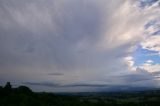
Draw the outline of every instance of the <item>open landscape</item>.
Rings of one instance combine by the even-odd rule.
[[[70,93],[56,93],[36,92],[31,92],[33,91],[29,88],[25,86],[20,86],[16,88],[11,88],[10,84],[9,83],[4,87],[0,87],[0,106],[159,106],[160,104],[160,90],[139,91],[129,92],[88,92]]]
[[[160,0],[0,0],[0,106],[160,106]]]

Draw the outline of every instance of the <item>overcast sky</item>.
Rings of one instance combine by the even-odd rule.
[[[113,87],[117,87],[120,89],[126,89],[132,87],[160,87],[160,9],[160,0],[0,0],[0,84],[3,85],[9,80],[13,85],[26,85],[37,91],[71,92],[108,90]]]

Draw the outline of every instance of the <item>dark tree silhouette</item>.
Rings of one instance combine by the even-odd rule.
[[[32,90],[29,88],[25,86],[20,86],[17,88],[18,92],[25,93],[32,93]]]
[[[12,91],[12,87],[10,83],[11,82],[7,82],[5,86],[4,87],[3,94],[4,96],[8,96]]]
[[[4,88],[4,89],[9,90],[13,89],[12,88],[11,84],[9,83],[11,82],[7,82]]]

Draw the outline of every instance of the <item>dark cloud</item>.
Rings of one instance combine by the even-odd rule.
[[[60,87],[60,85],[55,83],[49,83],[45,82],[41,83],[35,82],[25,82],[21,84],[36,86],[41,86],[54,87]]]
[[[65,74],[61,73],[55,73],[57,72],[53,73],[48,73],[48,75],[55,76],[63,76]]]
[[[72,84],[66,85],[62,85],[55,83],[41,82],[42,83],[32,82],[23,82],[25,83],[21,83],[23,84],[37,86],[41,86],[54,87],[64,87],[62,88],[71,87],[106,87],[109,85],[103,84]]]
[[[150,6],[159,1],[160,0],[139,0],[141,1],[140,4],[141,7],[144,8],[147,6]]]
[[[63,87],[108,87],[110,85],[104,84],[73,84],[71,85],[67,85]]]

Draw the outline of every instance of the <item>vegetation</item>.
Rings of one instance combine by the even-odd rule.
[[[29,88],[25,86],[21,86],[17,88],[12,88],[11,84],[8,82],[4,87],[0,86],[0,106],[160,106],[160,91],[145,91],[141,92],[119,93],[85,93],[71,94],[67,93],[65,94],[45,93],[46,92],[40,93],[36,93],[32,92]]]

